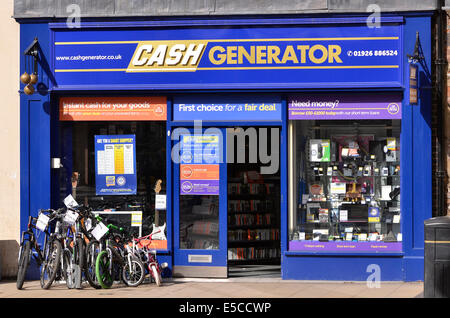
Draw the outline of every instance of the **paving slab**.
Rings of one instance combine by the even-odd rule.
[[[95,289],[84,283],[83,288],[78,290],[74,289],[70,290],[64,284],[56,283],[48,290],[42,290],[38,281],[25,281],[23,290],[17,290],[15,281],[0,281],[0,298],[7,298],[418,298],[423,297],[423,282],[381,282],[379,287],[370,288],[365,282],[289,281],[278,279],[267,279],[263,280],[253,279],[239,279],[174,279],[166,280],[160,288],[154,284],[147,282],[138,287],[128,287],[123,284],[116,284],[110,289]]]

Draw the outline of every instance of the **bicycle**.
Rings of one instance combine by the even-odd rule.
[[[145,268],[144,264],[140,258],[134,253],[134,248],[130,247],[130,242],[125,246],[127,252],[125,257],[126,257],[124,266],[122,272],[122,276],[123,280],[128,286],[132,287],[136,287],[140,285],[144,281],[145,277]]]
[[[54,280],[57,272],[59,256],[61,249],[55,239],[53,234],[48,229],[49,223],[59,216],[65,209],[54,210],[52,209],[44,209],[39,210],[38,217],[29,216],[27,230],[22,232],[18,260],[18,269],[16,287],[20,290],[23,286],[25,280],[25,276],[32,256],[34,257],[38,266],[43,265],[40,274],[41,286],[44,279],[43,275],[48,274],[48,280]],[[38,230],[44,233],[44,246],[42,251],[37,241],[37,236],[34,232],[34,230]],[[32,249],[34,249],[34,253],[32,253]],[[50,256],[55,256],[51,258]]]
[[[107,228],[108,230],[101,239],[100,248],[101,252],[97,255],[95,270],[97,280],[100,286],[106,289],[111,287],[114,281],[116,274],[121,274],[122,281],[127,285],[131,287],[139,286],[145,278],[145,269],[140,259],[136,257],[125,247],[127,242],[124,239],[124,229],[116,226],[112,224],[108,224]],[[121,235],[114,235],[111,230],[118,230]],[[105,249],[101,249],[104,245]]]
[[[98,222],[100,222],[101,218],[97,218],[92,212],[92,208],[83,206],[79,208],[81,217],[79,220],[79,228],[83,235],[82,241],[78,245],[82,245],[84,250],[82,270],[86,279],[91,287],[96,289],[100,289],[101,287],[96,278],[95,271],[95,267],[96,259],[101,249],[100,243],[95,237],[92,232],[93,232]],[[86,238],[89,241],[86,245]]]
[[[162,279],[161,274],[164,269],[168,267],[168,263],[164,262],[164,263],[159,264],[156,257],[156,250],[149,248],[151,244],[152,238],[153,235],[162,231],[160,230],[156,232],[136,239],[134,238],[132,243],[131,252],[138,257],[139,257],[143,264],[147,265],[148,272],[155,281],[156,285],[159,287],[162,283]],[[137,247],[135,246],[137,242]]]
[[[79,275],[79,270],[74,263],[73,250],[74,235],[71,228],[75,223],[78,217],[78,213],[74,212],[71,208],[67,209],[63,208],[60,211],[64,211],[64,214],[60,213],[56,219],[55,231],[51,235],[52,242],[51,246],[55,249],[56,253],[50,250],[45,254],[47,259],[51,258],[52,262],[47,263],[54,263],[50,272],[45,263],[41,271],[41,287],[44,289],[48,289],[56,279],[60,280],[61,276],[65,281],[68,288],[79,288],[81,285],[81,281],[78,281]]]
[[[98,254],[99,244],[91,232],[95,228],[91,225],[97,222],[96,216],[92,212],[92,208],[80,204],[79,206],[68,208],[78,215],[73,217],[73,224],[68,232],[69,242],[69,251],[66,253],[68,258],[70,252],[71,256],[71,260],[67,259],[66,263],[69,269],[68,276],[67,274],[68,279],[67,283],[69,288],[81,288],[83,273],[90,286],[91,286],[97,289],[101,288],[96,279],[95,274],[95,261]],[[70,273],[70,269],[74,270]]]
[[[63,247],[63,252],[62,265],[63,274],[66,280],[66,284],[69,289],[77,288],[77,289],[81,288],[82,276],[84,265],[84,258],[85,260],[84,251],[85,246],[84,237],[84,233],[81,221],[83,217],[80,213],[84,207],[83,206],[69,207],[63,220],[64,233],[64,237],[62,237]]]
[[[84,235],[89,241],[85,247],[83,271],[86,279],[91,287],[98,289],[102,288],[96,276],[96,261],[99,253],[104,250],[105,240],[103,237],[109,230],[112,225],[108,227],[102,223],[103,219],[99,216],[92,213],[93,209],[89,207],[82,207],[80,213],[83,217],[79,221],[81,226],[80,227]]]
[[[60,210],[64,210],[64,214],[60,214],[56,221],[55,229],[51,236],[52,241],[51,248],[45,252],[47,261],[44,265],[41,270],[41,287],[48,290],[55,280],[60,280],[62,276],[67,282],[67,276],[65,271],[67,270],[66,256],[67,250],[67,225],[64,224],[64,220],[67,211],[64,207]],[[53,264],[51,268],[45,265],[48,264]]]

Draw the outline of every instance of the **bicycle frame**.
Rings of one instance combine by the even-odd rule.
[[[59,269],[63,274],[64,277],[65,275],[64,270],[66,263],[64,259],[64,255],[67,251],[71,252],[68,248],[68,239],[70,228],[70,227],[65,226],[63,221],[61,220],[57,220],[54,233],[54,239],[60,240],[62,248],[62,252],[60,256],[60,265]]]
[[[26,232],[24,230],[21,235],[21,240],[18,259],[19,266],[18,267],[17,288],[21,290],[27,270],[27,268],[33,256],[39,268],[41,266],[41,286],[50,286],[43,283],[45,275],[49,273],[47,270],[49,252],[55,238],[55,234],[50,232],[51,227],[50,222],[60,217],[63,209],[54,210],[52,209],[48,209],[44,210],[39,210],[38,217],[29,216]],[[44,233],[44,244],[42,248],[38,241],[39,235],[37,231]],[[28,253],[24,259],[24,252]],[[49,281],[54,279],[53,275]],[[53,273],[57,273],[54,270]]]
[[[110,230],[105,235],[99,242],[99,250],[101,251],[106,250],[108,254],[108,257],[111,261],[108,266],[108,269],[111,274],[113,273],[113,268],[114,264],[117,264],[121,267],[123,267],[125,263],[125,256],[122,251],[118,251],[121,249],[120,244],[114,240],[113,235]],[[124,230],[112,224],[108,224],[107,226],[109,230],[114,229],[122,232]],[[97,221],[102,221],[101,217],[97,217]],[[131,260],[126,260],[129,261]]]
[[[143,252],[145,256],[145,260],[143,260],[146,265],[148,269],[150,274],[153,275],[151,268],[153,264],[155,266],[159,274],[161,273],[164,268],[168,267],[168,264],[165,262],[161,264],[158,263],[156,256],[156,250],[152,250],[148,248],[149,247],[144,245],[140,248],[136,247],[136,243],[140,243],[142,241],[147,239],[152,240],[152,236],[160,232],[160,230],[156,232],[140,238],[134,239],[133,240],[133,254],[137,256],[139,248]]]
[[[37,241],[35,233],[33,232],[33,228],[38,230],[35,224],[38,219],[29,215],[28,225],[27,226],[27,230],[22,232],[21,238],[21,242],[20,247],[23,245],[26,240],[30,241],[35,252],[36,253],[30,253],[30,257],[33,256],[39,267],[44,261],[44,255],[43,250],[41,250],[39,245]],[[45,236],[44,239],[44,251],[46,246],[48,239],[51,235],[47,228],[43,232]],[[19,254],[18,258],[20,261],[21,253],[21,249],[19,249]],[[27,237],[25,241],[25,236]]]

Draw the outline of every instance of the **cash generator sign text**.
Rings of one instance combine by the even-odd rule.
[[[129,41],[55,42],[55,72],[119,72],[134,73],[157,72],[185,72],[231,70],[306,70],[331,69],[355,69],[354,73],[361,69],[398,69],[401,61],[401,54],[399,46],[399,37],[349,37],[303,38],[237,39],[214,39]],[[380,76],[380,72],[376,71],[371,75]],[[187,76],[180,80],[190,80]],[[303,79],[296,78],[295,82]]]
[[[246,69],[289,68],[323,65],[338,65],[343,63],[342,56],[342,49],[340,45],[331,43],[306,43],[299,41],[287,42],[287,43],[265,40],[247,42],[217,43],[199,40],[191,41],[157,41],[139,42],[126,72],[187,71],[229,69]]]

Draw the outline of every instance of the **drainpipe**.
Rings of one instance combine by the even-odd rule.
[[[436,177],[438,189],[437,194],[437,215],[439,216],[448,214],[447,205],[447,193],[448,189],[447,182],[448,178],[445,168],[447,159],[446,142],[445,142],[447,138],[445,130],[446,126],[447,90],[447,65],[446,54],[447,48],[445,44],[447,35],[446,28],[447,24],[446,19],[446,10],[450,9],[450,7],[445,7],[445,0],[438,0],[437,25],[437,34],[438,38],[436,44],[437,58],[435,62],[436,66],[436,86],[438,95],[438,99],[440,107],[438,107],[437,134],[437,147],[438,157],[437,168],[435,177]]]

